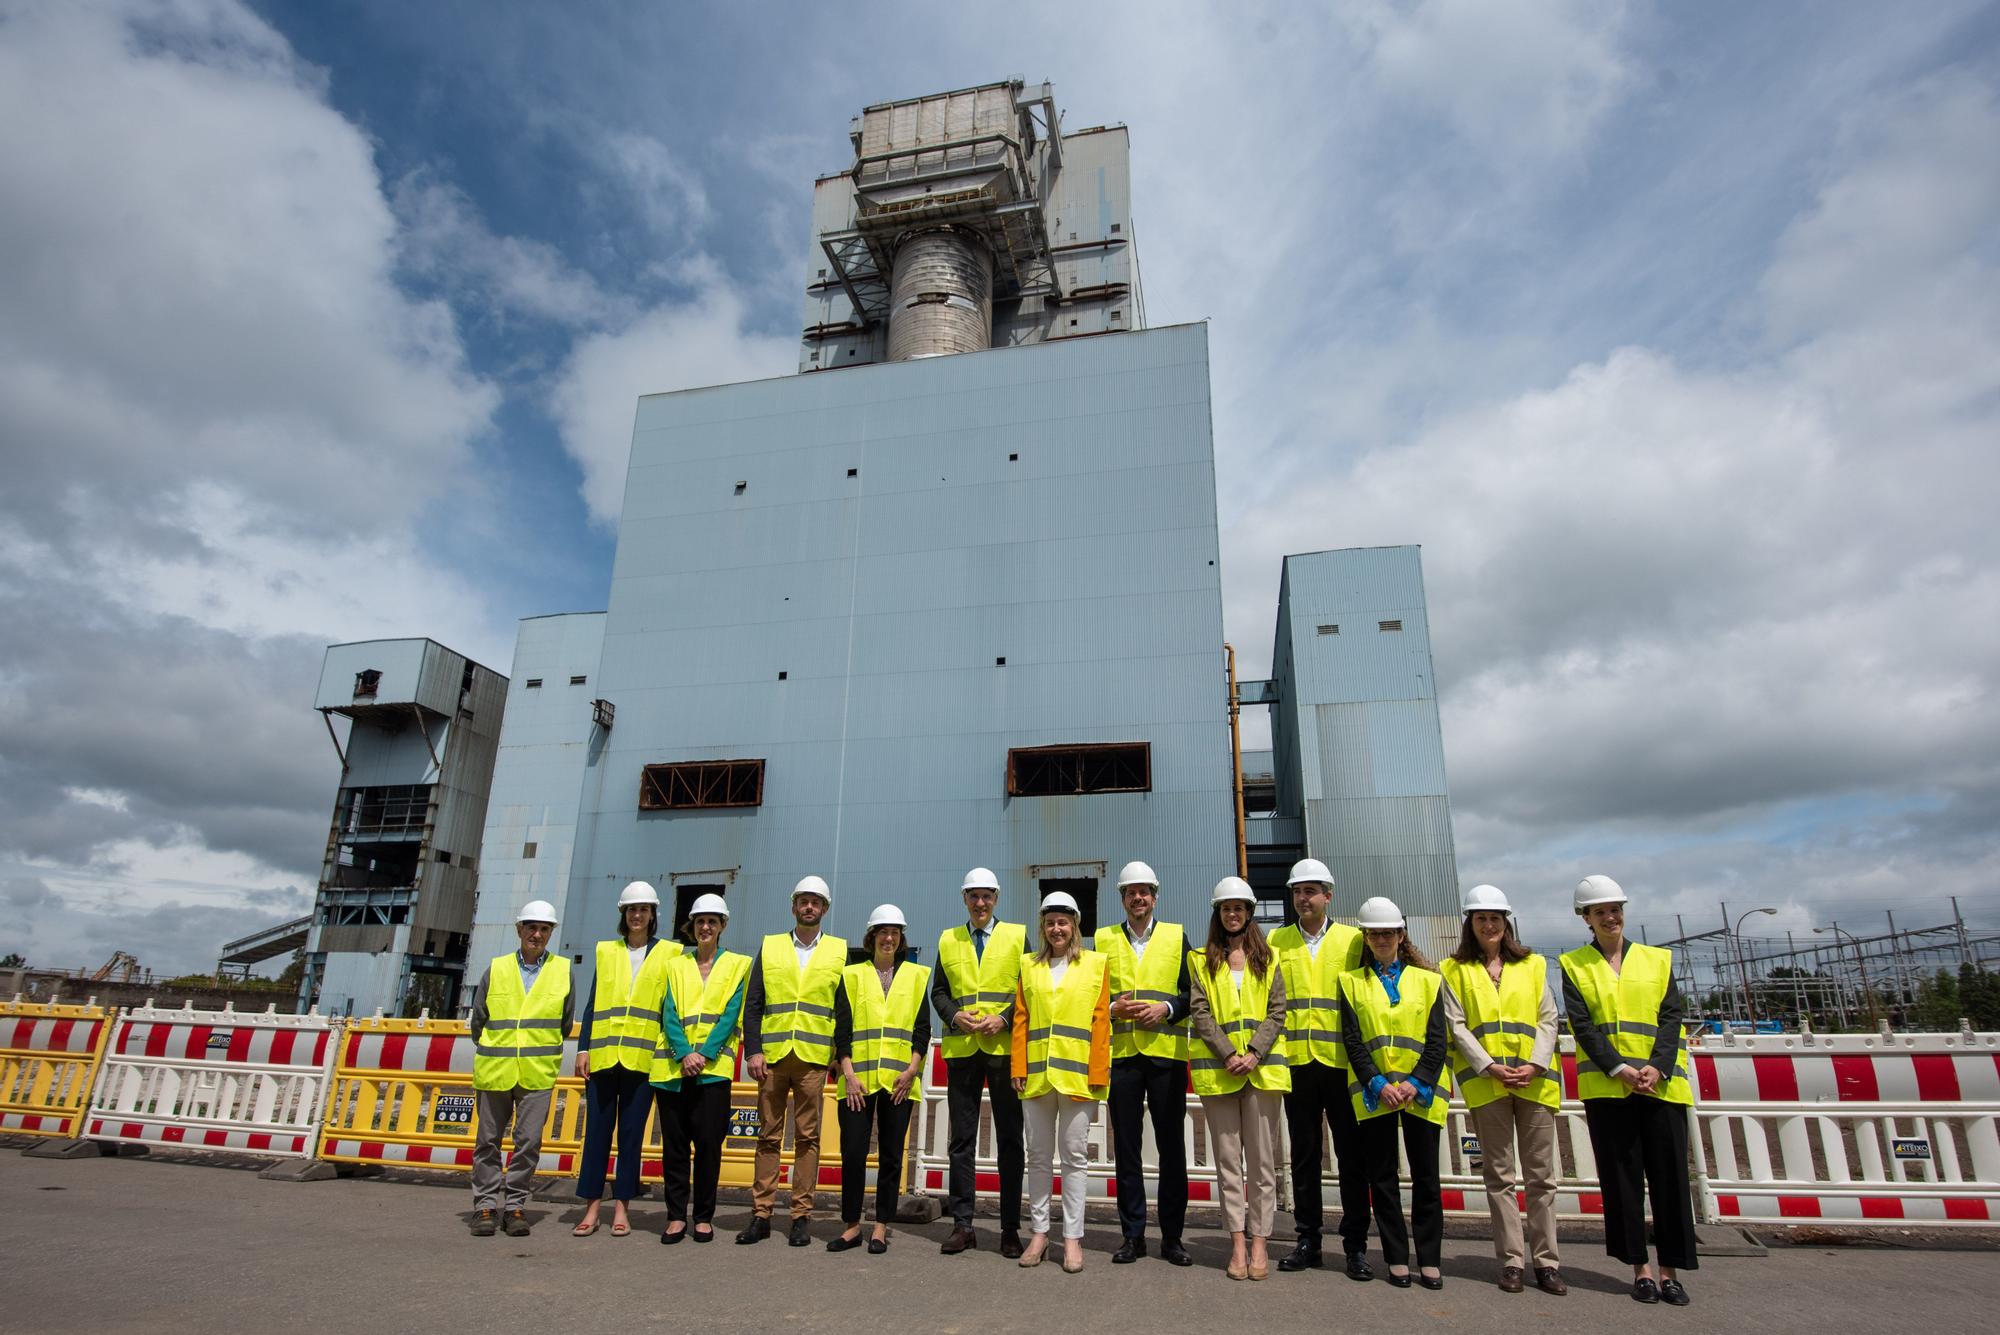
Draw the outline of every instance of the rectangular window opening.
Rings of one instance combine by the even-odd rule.
[[[852,478],[858,477],[858,468],[847,468],[846,473],[847,477]]]
[[[1007,781],[1009,796],[1049,796],[1151,791],[1149,742],[1105,743],[1009,749]]]
[[[522,858],[525,860],[535,859],[537,855],[538,843],[534,841],[528,841],[523,844]]]
[[[569,679],[570,684],[575,685],[587,684],[587,675],[572,675]]]
[[[1340,633],[1340,626],[1336,623],[1322,623],[1317,626],[1317,634],[1322,636],[1337,635]]]
[[[525,689],[540,689],[544,681],[540,678],[531,678],[526,680],[525,685]]]
[[[1122,229],[1122,224],[1116,223],[1110,224],[1110,232],[1114,235],[1120,234]]]
[[[672,810],[761,806],[765,760],[744,759],[653,764],[643,768],[639,801],[639,810]]]
[[[1400,632],[1404,628],[1401,619],[1392,619],[1378,621],[1378,632]]]
[[[745,493],[747,489],[747,481],[740,480],[735,483],[734,490],[734,494],[741,495]]]
[[[382,674],[380,670],[368,669],[356,673],[353,697],[357,699],[373,698],[377,695]]]

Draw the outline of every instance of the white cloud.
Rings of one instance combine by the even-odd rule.
[[[749,330],[744,299],[712,265],[697,264],[685,275],[696,284],[692,301],[650,311],[625,329],[579,339],[551,397],[565,447],[583,469],[582,491],[592,516],[601,522],[614,524],[621,510],[637,400],[641,395],[764,378],[792,371],[796,357],[796,341]]]

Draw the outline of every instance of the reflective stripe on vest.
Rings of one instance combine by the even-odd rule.
[[[473,1086],[479,1090],[551,1089],[557,1080],[563,1052],[562,1014],[570,989],[570,960],[561,954],[546,954],[532,988],[524,989],[518,956],[511,952],[491,960],[486,1005],[489,1017],[474,1045]]]
[[[874,964],[868,961],[845,967],[842,978],[854,1028],[851,1038],[850,1061],[863,1094],[890,1089],[912,1062],[915,1024],[924,1004],[932,970],[907,960],[898,966],[886,994]],[[912,1083],[908,1097],[917,1098],[922,1086],[920,1078]]]
[[[1235,1093],[1247,1082],[1256,1089],[1281,1092],[1291,1089],[1291,1078],[1287,1063],[1287,1036],[1282,1028],[1270,1052],[1265,1054],[1248,1077],[1226,1071],[1226,1060],[1237,1052],[1246,1051],[1257,1028],[1268,1016],[1272,977],[1281,975],[1276,965],[1261,978],[1246,967],[1240,992],[1227,965],[1211,974],[1205,950],[1188,951],[1186,960],[1190,973],[1196,975],[1208,1000],[1211,1015],[1231,1044],[1229,1053],[1219,1052],[1199,1036],[1193,1039],[1190,1068],[1193,1091],[1200,1096],[1212,1097]]]
[[[676,942],[653,941],[636,978],[631,975],[629,949],[623,939],[598,942],[595,954],[596,973],[591,1008],[591,1036],[587,1051],[591,1054],[593,1071],[619,1066],[643,1073],[649,1070],[660,1039],[659,1012],[666,985],[666,968],[683,948]]]
[[[698,960],[692,952],[683,953],[667,963],[665,979],[690,1053],[706,1045],[727,1009],[731,998],[748,977],[752,961],[747,955],[717,950],[706,981],[702,978]],[[650,1067],[649,1082],[659,1085],[676,1085],[683,1078],[680,1062],[672,1057],[663,1032]],[[719,1054],[703,1072],[730,1077],[735,1072],[741,1041],[741,1009]]]
[[[1621,970],[1615,973],[1594,944],[1566,952],[1559,958],[1562,970],[1586,1001],[1593,1022],[1622,1058],[1635,1068],[1648,1062],[1658,1033],[1659,1010],[1672,979],[1672,956],[1669,950],[1626,941]],[[1578,1093],[1581,1098],[1623,1098],[1632,1093],[1621,1080],[1597,1068],[1578,1043]],[[1689,1105],[1694,1101],[1687,1077],[1685,1042],[1675,1048],[1674,1071],[1658,1085],[1655,1096],[1666,1102]]]
[[[1185,931],[1177,924],[1155,923],[1144,957],[1135,952],[1122,923],[1098,929],[1094,937],[1095,950],[1106,958],[1113,1001],[1129,993],[1139,1001],[1172,1005],[1177,997],[1181,963],[1185,950]],[[1143,1055],[1185,1061],[1190,1057],[1189,1030],[1186,1020],[1145,1029],[1133,1022],[1113,1016],[1111,1024],[1111,1054],[1114,1059]]]
[[[1279,928],[1270,935],[1269,944],[1281,961],[1287,998],[1287,1052],[1293,1065],[1310,1061],[1345,1069],[1348,1063],[1340,1032],[1339,1003],[1339,975],[1361,965],[1362,934],[1350,925],[1328,922],[1316,957],[1307,949],[1302,932],[1296,925]]]
[[[1398,980],[1399,1001],[1392,1007],[1386,989],[1371,967],[1363,966],[1340,975],[1343,1004],[1353,1011],[1367,1051],[1378,1072],[1394,1083],[1414,1072],[1423,1051],[1430,1016],[1443,980],[1438,973],[1405,965]],[[1405,1104],[1404,1111],[1443,1126],[1451,1087],[1449,1069],[1441,1071],[1429,1105]],[[1349,1078],[1348,1093],[1358,1121],[1398,1111],[1380,1102],[1374,1110],[1367,1109],[1360,1080]]]
[[[1532,953],[1523,960],[1504,964],[1497,989],[1483,961],[1467,962],[1446,958],[1439,969],[1464,1010],[1466,1025],[1492,1059],[1508,1066],[1525,1065],[1532,1056],[1539,1031],[1538,1021],[1547,981],[1546,959]],[[1453,1044],[1451,1052],[1453,1070],[1467,1107],[1476,1108],[1505,1097],[1523,1098],[1554,1109],[1560,1105],[1560,1081],[1548,1068],[1524,1089],[1509,1089],[1493,1077],[1473,1072],[1464,1054]]]
[[[1013,1003],[1026,944],[1025,926],[1021,924],[990,921],[983,955],[974,951],[969,925],[961,925],[943,932],[938,943],[938,965],[958,1006],[976,1016],[998,1015]],[[993,1035],[970,1035],[948,1026],[940,1048],[946,1060],[981,1054],[1004,1055],[1010,1051],[1011,1026]]]
[[[761,1050],[767,1061],[774,1062],[793,1052],[812,1065],[829,1065],[833,1060],[834,992],[846,963],[847,941],[821,933],[801,975],[791,933],[773,934],[763,940],[761,959],[764,1003],[760,1030]]]
[[[1078,1098],[1104,1099],[1107,1089],[1089,1084],[1092,1026],[1098,1002],[1103,995],[1109,968],[1103,956],[1087,950],[1069,962],[1059,986],[1048,964],[1026,955],[1021,961],[1020,984],[1028,1010],[1025,1099],[1055,1091]]]

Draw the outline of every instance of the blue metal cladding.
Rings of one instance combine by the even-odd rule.
[[[1433,952],[1457,934],[1459,893],[1419,550],[1414,546],[1331,551],[1286,557],[1280,593],[1273,671],[1283,699],[1274,712],[1274,756],[1280,813],[1303,816],[1308,852],[1326,862],[1337,878],[1336,910],[1351,913],[1364,898],[1387,895],[1402,908],[1420,945]]]
[[[569,919],[596,925],[626,879],[726,883],[735,947],[789,926],[789,888],[807,872],[826,876],[836,890],[831,929],[855,937],[873,904],[899,903],[927,958],[938,933],[962,917],[958,886],[967,867],[986,864],[1002,876],[1004,916],[1031,917],[1037,876],[1100,876],[1100,918],[1116,920],[1115,871],[1128,858],[1146,858],[1163,877],[1163,912],[1200,934],[1213,881],[1234,869],[1232,810],[1205,327],[1182,326],[687,391],[640,400],[597,682],[618,710],[615,728],[584,773]],[[1009,799],[1004,775],[1009,747],[1113,741],[1150,743],[1151,792]],[[640,771],[648,763],[753,757],[766,761],[762,806],[736,810],[639,812]]]

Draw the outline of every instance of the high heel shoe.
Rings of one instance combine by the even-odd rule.
[[[1036,1234],[1030,1240],[1017,1262],[1020,1267],[1029,1268],[1039,1265],[1043,1261],[1047,1246],[1047,1236],[1043,1234]]]
[[[1233,1258],[1226,1264],[1225,1273],[1230,1280],[1243,1280],[1248,1278],[1250,1272],[1246,1262]]]

